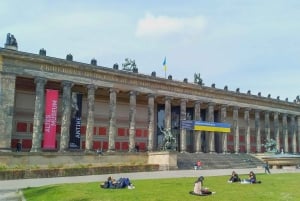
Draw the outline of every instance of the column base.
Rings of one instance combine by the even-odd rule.
[[[87,153],[95,153],[95,151],[90,149],[85,149],[84,152]]]
[[[30,152],[41,152],[43,150],[40,148],[31,148]]]

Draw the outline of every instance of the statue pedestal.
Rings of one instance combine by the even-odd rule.
[[[10,45],[5,44],[5,48],[8,49],[17,51],[18,49],[18,47]]]
[[[149,152],[148,155],[148,164],[159,164],[159,170],[173,170],[178,169],[177,162],[177,153],[175,152],[161,151],[163,152]]]

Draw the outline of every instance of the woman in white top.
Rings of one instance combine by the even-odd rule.
[[[199,195],[208,195],[212,194],[212,192],[208,190],[209,189],[203,187],[203,182],[204,178],[205,177],[201,176],[195,181],[194,188],[194,189],[193,193]]]

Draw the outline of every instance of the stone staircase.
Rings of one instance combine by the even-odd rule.
[[[201,161],[202,165],[202,169],[229,169],[250,168],[254,168],[263,166],[263,161],[249,154],[228,154],[208,153],[178,153],[177,156],[177,163],[178,169],[192,169],[194,168],[194,164],[199,160]]]

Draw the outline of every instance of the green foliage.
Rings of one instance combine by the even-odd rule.
[[[0,163],[0,171],[3,170],[9,169],[7,168],[9,167],[5,164]]]
[[[299,182],[300,178],[300,174],[296,173],[291,173],[289,174],[273,174],[269,175],[265,174],[257,174],[257,179],[263,182],[260,184],[251,184],[227,183],[228,177],[230,176],[221,176],[205,177],[204,186],[217,193],[213,195],[202,197],[191,195],[188,192],[192,190],[196,178],[181,178],[163,179],[141,180],[132,180],[132,182],[136,188],[132,190],[126,189],[101,189],[99,186],[102,181],[90,183],[68,184],[47,186],[36,188],[29,188],[22,190],[27,201],[50,201],[54,200],[59,201],[133,201],[166,201],[170,200],[175,201],[190,201],[194,200],[217,201],[264,201],[268,200],[277,201],[292,201],[297,200],[300,196],[300,191],[298,191]],[[246,178],[246,175],[241,175],[241,178]]]

